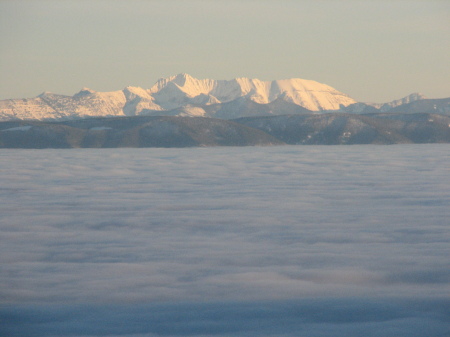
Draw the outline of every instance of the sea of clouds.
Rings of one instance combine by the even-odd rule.
[[[0,150],[0,335],[17,336],[421,336],[447,336],[450,332],[450,153],[448,145],[355,146],[303,146],[224,148],[146,149]]]

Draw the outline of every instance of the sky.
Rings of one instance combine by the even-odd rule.
[[[72,95],[85,86],[100,92],[120,90],[129,85],[150,88],[157,79],[185,72],[197,78],[226,79],[245,77],[269,80],[292,78],[310,79],[330,85],[359,101],[384,102],[400,98],[418,91],[431,98],[450,97],[450,2],[445,0],[345,0],[341,1],[323,0],[308,1],[304,0],[125,0],[0,0],[0,99],[35,97],[44,91]]]

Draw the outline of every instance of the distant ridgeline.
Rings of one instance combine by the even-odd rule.
[[[362,144],[433,143],[450,143],[450,116],[426,113],[404,114],[393,113],[359,114],[329,113],[325,114],[308,114],[250,117],[246,117],[233,120],[199,117],[145,116],[102,118],[89,118],[77,120],[54,122],[30,121],[18,121],[0,122],[0,148],[103,148],[126,147],[184,147],[207,146],[262,146],[292,144],[317,145]]]
[[[239,78],[232,80],[198,80],[184,73],[179,75],[159,80],[148,90],[131,86],[115,92],[98,92],[85,88],[73,96],[58,95],[46,92],[34,98],[0,100],[0,148],[61,148],[84,147],[171,147],[303,144],[384,144],[407,143],[450,143],[450,98],[438,99],[427,99],[422,95],[416,93],[402,99],[382,104],[356,102],[355,100],[331,87],[311,80],[293,79],[270,81],[261,81],[257,79]]]

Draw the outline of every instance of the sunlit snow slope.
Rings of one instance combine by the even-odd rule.
[[[179,74],[179,75],[159,80],[149,91],[163,109],[173,109],[188,104],[197,104],[202,105],[229,102],[241,97],[246,97],[257,103],[264,104],[270,103],[280,97],[289,102],[294,103],[312,111],[327,110],[337,110],[341,104],[346,106],[357,102],[353,99],[331,87],[311,80],[295,79],[268,81],[262,81],[257,79],[239,78],[231,80],[199,80],[187,74]]]
[[[130,116],[144,114],[171,115],[177,114],[215,117],[202,107],[230,102],[240,99],[259,104],[267,104],[277,100],[313,111],[332,110],[337,110],[341,107],[356,103],[353,99],[329,86],[311,80],[293,79],[270,81],[262,81],[257,79],[239,78],[228,80],[197,79],[187,74],[180,74],[167,78],[158,80],[150,89],[144,89],[137,87],[127,87],[122,90],[111,92],[98,92],[85,88],[73,96],[60,95],[46,92],[34,98],[26,99],[10,99],[0,101],[0,120],[23,119],[62,119],[80,118],[94,116]],[[241,117],[238,111],[234,111],[232,118]],[[177,111],[168,112],[176,109],[182,109]]]

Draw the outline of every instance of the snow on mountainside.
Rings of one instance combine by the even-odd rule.
[[[364,113],[387,112],[399,106],[411,103],[417,101],[421,100],[425,100],[428,98],[420,93],[413,93],[409,95],[400,99],[396,100],[386,103],[366,103],[360,102],[346,106],[340,106],[340,112],[353,113],[359,114]]]
[[[26,99],[12,99],[0,101],[0,120],[23,119],[69,119],[96,116],[130,116],[143,114],[176,115],[178,110],[181,115],[211,116],[211,109],[205,109],[209,106],[232,102],[238,99],[243,99],[259,104],[267,104],[279,100],[313,111],[336,110],[341,106],[347,106],[357,102],[353,99],[329,86],[311,80],[293,79],[270,81],[262,81],[257,79],[239,78],[228,80],[197,79],[187,74],[180,74],[172,77],[158,80],[149,90],[136,87],[127,87],[123,90],[111,92],[98,92],[85,88],[73,96],[60,95],[46,92],[34,98]],[[239,111],[233,111],[233,118],[239,117]]]
[[[386,112],[398,106],[411,103],[415,101],[422,100],[427,98],[426,96],[420,93],[413,93],[409,95],[400,99],[391,101],[391,102],[380,104],[376,104],[372,105],[375,106],[379,108],[381,112]]]
[[[426,96],[420,93],[413,93],[399,100],[395,100],[388,103],[383,104],[380,108],[382,112],[388,111],[391,109],[404,104],[408,104],[413,102],[415,101],[422,100],[427,98]]]
[[[27,99],[13,99],[0,101],[0,120],[21,119],[34,119],[38,120],[51,119],[64,119],[79,118],[93,116],[112,116],[124,114],[120,113],[126,102],[125,94],[121,91],[98,93],[84,87],[80,92],[72,96],[61,95],[45,92],[35,98]]]
[[[239,78],[227,80],[197,79],[187,74],[178,75],[160,79],[149,89],[129,86],[122,90],[110,92],[97,92],[88,88],[84,88],[73,96],[62,95],[45,92],[34,98],[0,100],[0,121],[13,120],[45,120],[76,119],[90,117],[134,116],[138,115],[159,116],[175,116],[210,117],[225,119],[256,116],[269,116],[285,114],[301,114],[313,112],[340,112],[361,114],[398,111],[402,110],[414,112],[430,112],[450,114],[450,104],[448,99],[434,100],[426,99],[423,95],[415,93],[401,99],[382,104],[357,102],[348,96],[327,85],[314,81],[295,78],[283,80],[263,81],[257,79]]]
[[[346,106],[357,102],[348,96],[327,85],[310,80],[296,79],[269,81],[262,81],[257,79],[239,78],[231,80],[202,80],[196,79],[187,74],[179,74],[179,75],[159,80],[149,91],[160,106],[167,110],[178,108],[187,104],[203,105],[229,102],[241,97],[246,97],[256,103],[265,104],[272,102],[281,96],[287,101],[301,106],[312,111],[331,110],[339,108],[340,104]]]

